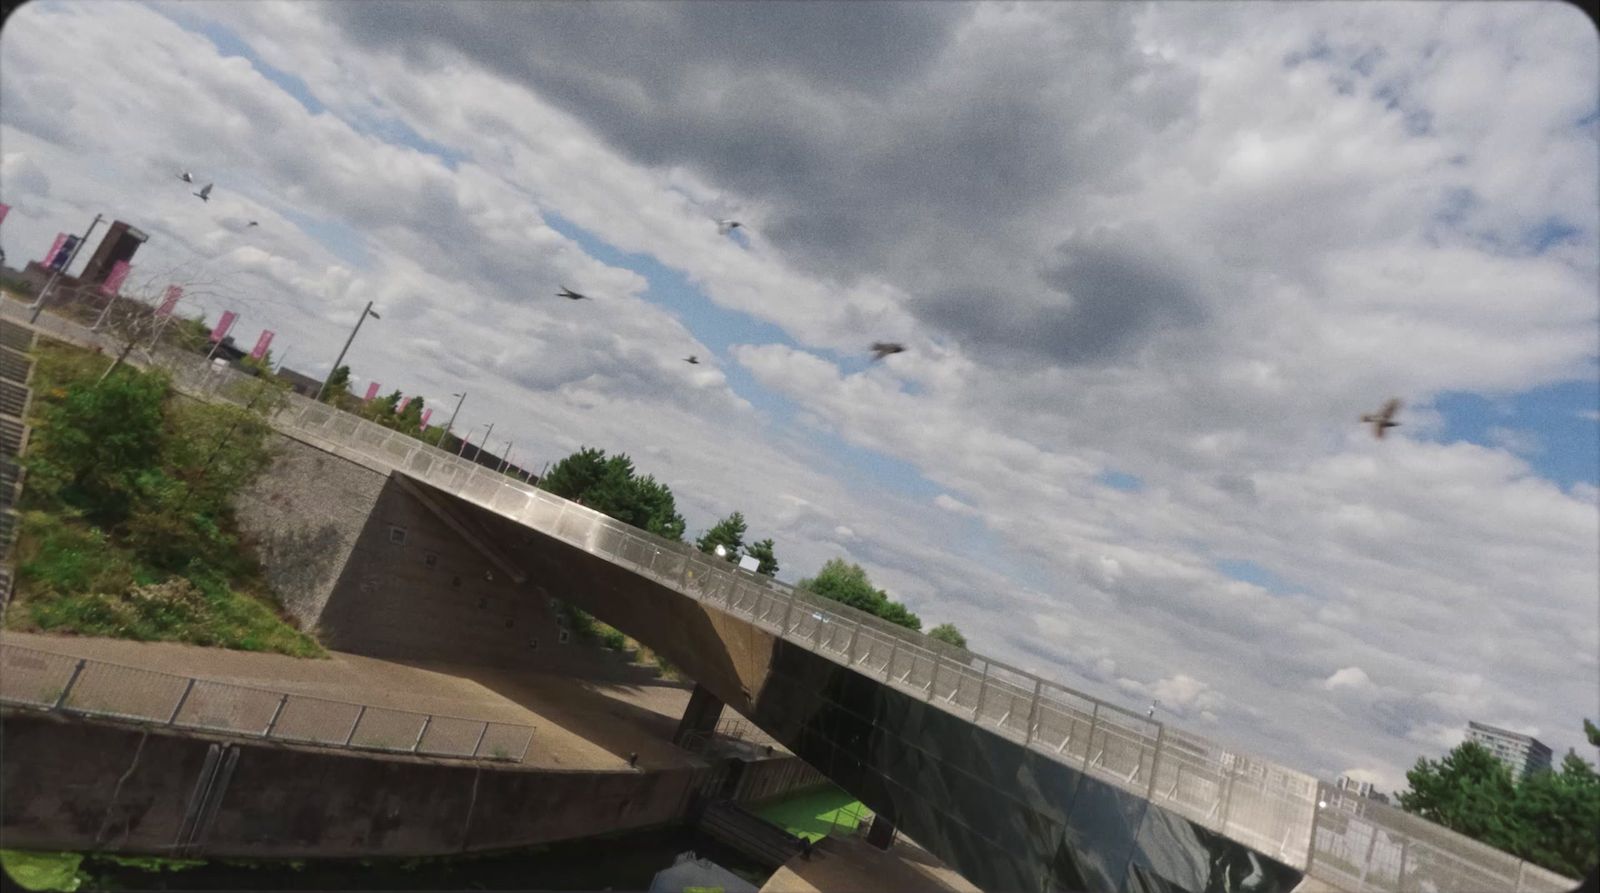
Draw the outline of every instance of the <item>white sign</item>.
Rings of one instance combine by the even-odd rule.
[[[760,565],[760,561],[756,558],[749,555],[745,555],[740,558],[738,565],[741,569],[752,571],[757,571]]]

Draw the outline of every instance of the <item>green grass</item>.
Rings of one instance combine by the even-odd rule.
[[[842,790],[834,787],[826,787],[762,804],[753,810],[757,815],[796,836],[815,841],[824,837],[833,829],[846,833],[854,829],[860,821],[870,821],[871,811]]]
[[[64,891],[68,893],[78,890],[86,877],[79,871],[83,856],[77,853],[34,852],[15,850],[0,850],[0,866],[13,882],[25,890],[38,891]]]

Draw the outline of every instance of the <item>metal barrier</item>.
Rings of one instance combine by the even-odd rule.
[[[336,701],[148,670],[0,643],[0,703],[67,713],[313,745],[471,759],[523,762],[534,732],[531,726],[419,713]]]
[[[1327,787],[1310,775],[1252,757],[1008,665],[947,644],[866,613],[704,555],[690,545],[661,538],[394,431],[291,393],[270,419],[279,430],[357,461],[405,474],[579,548],[601,556],[719,610],[745,618],[779,636],[1132,793],[1326,881],[1352,889],[1408,892],[1419,887],[1423,865],[1432,877],[1496,880],[1488,887],[1516,891],[1559,891],[1577,883],[1372,800],[1362,820],[1372,832],[1354,842],[1323,827]],[[249,405],[262,384],[248,375],[186,355],[168,354],[161,360],[178,390],[203,399]],[[1403,854],[1391,858],[1392,845],[1378,841],[1405,841]]]

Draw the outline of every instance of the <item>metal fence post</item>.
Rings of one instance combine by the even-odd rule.
[[[1035,736],[1039,719],[1039,715],[1042,692],[1043,678],[1036,678],[1036,683],[1031,702],[1024,745],[1029,746]]]
[[[486,720],[480,730],[480,734],[475,744],[472,754],[473,757],[477,757],[483,740],[486,735],[488,724]]]
[[[898,637],[891,637],[891,652],[884,666],[885,677],[885,683],[892,682],[892,676],[893,662],[897,652],[899,642]]]
[[[981,715],[990,667],[990,663],[986,660],[984,666],[982,675],[980,681],[977,703],[973,715],[973,722],[981,724]]]
[[[792,611],[797,595],[798,590],[790,590],[780,630],[780,635],[786,637],[789,630],[789,622],[791,618]]]
[[[272,716],[265,730],[261,735],[265,738],[270,738],[273,731],[286,705],[289,695],[286,693],[281,696]]]
[[[170,725],[174,724],[196,683],[196,679],[191,677],[188,681],[184,691],[178,700],[166,724]]]
[[[414,753],[419,752],[420,744],[424,737],[428,728],[431,723],[432,714],[426,716],[411,750]]]
[[[933,664],[927,691],[927,699],[930,703],[935,693],[937,680],[937,676],[941,662],[942,655],[937,651],[933,651]],[[915,656],[913,656],[913,671],[915,666]]]
[[[517,761],[519,763],[523,762],[525,758],[528,749],[531,745],[532,738],[535,730],[532,726],[527,726],[528,730],[522,751],[519,754]]]
[[[1406,868],[1409,845],[1409,837],[1402,837],[1400,845],[1400,855],[1396,888],[1399,893],[1405,893],[1406,888],[1405,883]]]
[[[1150,777],[1146,795],[1147,802],[1153,800],[1158,770],[1164,740],[1165,724],[1158,724],[1156,740],[1153,750],[1150,771]]]
[[[854,667],[855,663],[855,649],[857,638],[861,627],[861,623],[858,618],[852,631],[847,648],[847,666]]]
[[[62,709],[79,677],[86,665],[87,660],[80,658],[76,663],[69,679],[53,705],[51,709],[56,710]]]
[[[1093,706],[1091,714],[1088,735],[1085,747],[1083,770],[1086,774],[1093,755],[1095,739],[1095,735],[1098,719],[1098,710],[1099,704],[1097,701]]]
[[[349,746],[353,740],[353,735],[358,728],[367,708],[366,705],[361,705],[358,714],[344,743],[344,746]]]
[[[1316,850],[1316,835],[1322,809],[1317,805],[1323,802],[1321,782],[1317,782],[1313,795],[1312,814],[1305,863],[1305,874],[1311,874]]]

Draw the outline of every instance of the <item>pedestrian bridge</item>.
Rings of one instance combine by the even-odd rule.
[[[326,405],[294,398],[272,420],[282,434],[374,469],[467,518],[472,529],[544,586],[663,654],[711,695],[734,708],[975,884],[990,890],[1196,891],[1433,890],[1565,891],[1576,883],[1383,804],[1345,796],[1326,783],[991,659],[954,647],[668,541]],[[227,370],[185,367],[176,374],[178,387],[196,396],[246,402],[248,380]]]

